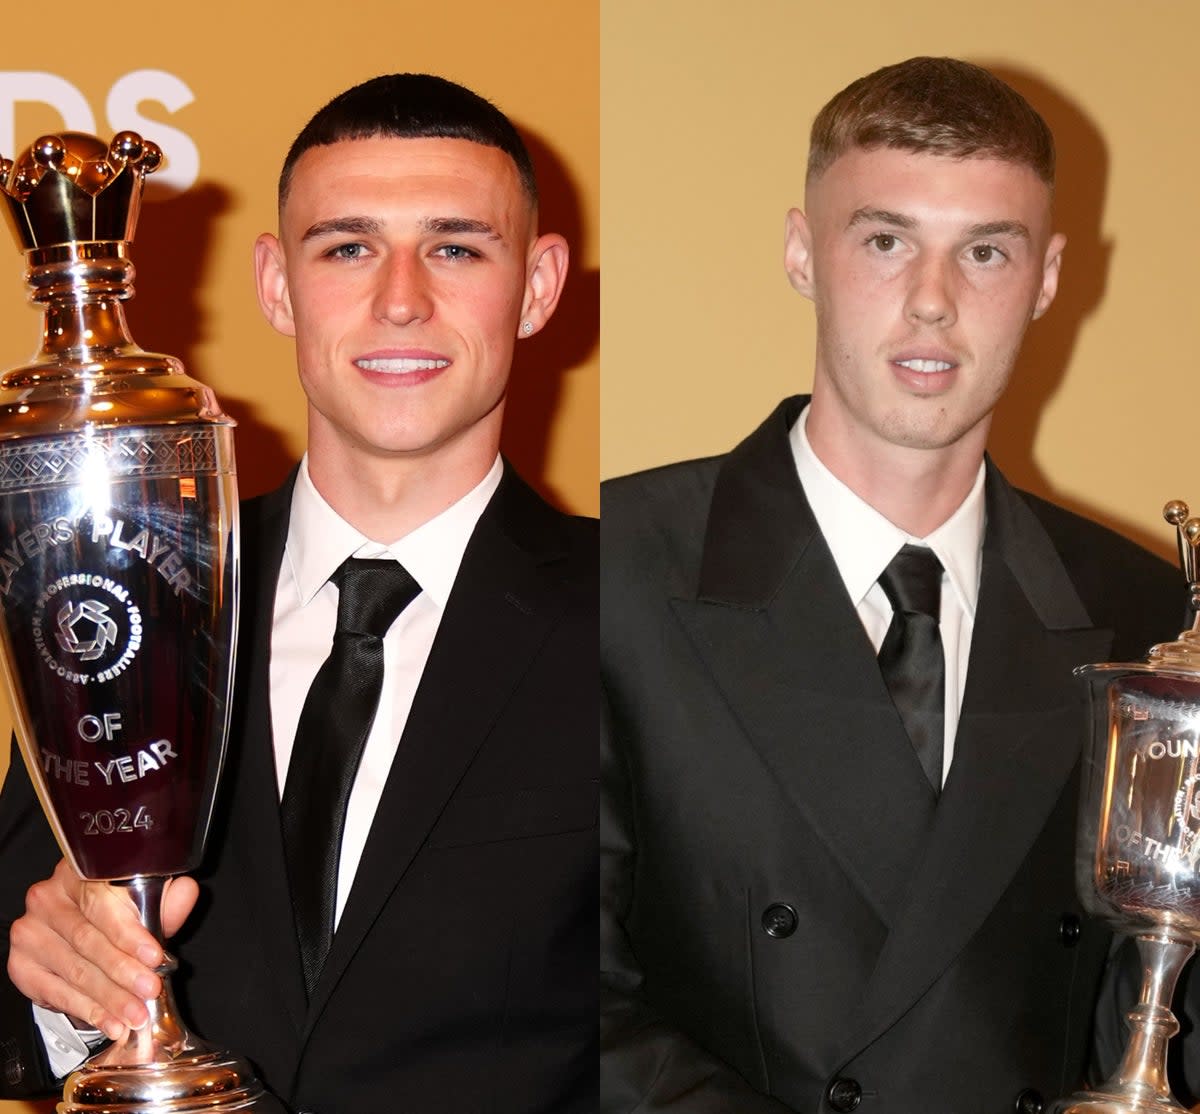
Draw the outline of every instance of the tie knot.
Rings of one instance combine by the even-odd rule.
[[[330,578],[339,588],[338,610],[336,628],[337,633],[349,632],[371,635],[382,638],[400,613],[420,592],[420,586],[401,564],[392,559],[364,559],[348,558]]]
[[[938,621],[940,614],[941,562],[929,547],[906,544],[900,549],[879,578],[879,582],[894,610],[900,612],[925,614]]]

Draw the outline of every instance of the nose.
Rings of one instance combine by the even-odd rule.
[[[931,258],[918,262],[914,268],[912,281],[907,294],[905,312],[908,319],[917,323],[947,327],[954,324],[957,315],[954,288],[953,264],[941,259]]]
[[[406,325],[428,319],[434,310],[429,274],[415,256],[397,252],[380,268],[374,296],[373,313],[378,320],[397,325]]]

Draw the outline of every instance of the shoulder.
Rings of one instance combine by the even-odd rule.
[[[601,517],[604,547],[619,540],[631,542],[647,534],[657,535],[702,533],[708,518],[716,478],[725,455],[670,464],[605,481],[601,486]]]
[[[693,595],[697,583],[714,488],[724,455],[676,463],[606,481],[601,486],[601,593],[604,606],[610,602],[617,608],[644,607],[651,598]]]
[[[1110,528],[1025,491],[1015,491],[1016,496],[1024,502],[1049,537],[1094,623],[1115,630],[1114,652],[1122,656],[1141,657],[1153,642],[1172,639],[1191,618],[1186,614],[1186,591],[1181,572],[1173,565]]]

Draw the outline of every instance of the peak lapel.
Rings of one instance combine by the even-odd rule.
[[[483,513],[469,543],[408,718],[333,944],[309,1010],[310,1023],[317,1016],[375,919],[421,847],[495,721],[561,613],[563,601],[552,567],[564,550],[556,515],[507,468],[499,490]]]
[[[1105,659],[1112,641],[1111,631],[1095,628],[1048,537],[1019,497],[992,468],[988,477],[988,523],[979,600],[966,688],[951,772],[939,805],[927,852],[915,874],[905,913],[891,933],[863,1003],[855,1047],[863,1047],[905,1011],[952,962],[1009,885],[1066,786],[1077,761],[1086,728],[1082,689],[1070,674],[1076,665]]]
[[[697,600],[674,600],[674,611],[764,764],[884,922],[891,922],[927,831],[934,798],[881,679],[874,651],[849,598],[799,483],[787,436],[805,400],[788,399],[726,460],[715,484]]]
[[[222,792],[229,794],[230,836],[225,855],[234,859],[242,878],[244,900],[251,906],[260,946],[260,957],[298,1029],[307,1006],[283,852],[278,803],[279,797],[271,729],[269,663],[275,593],[286,540],[294,473],[282,489],[251,504],[252,511],[242,517],[241,559],[242,589],[234,711],[229,756]]]

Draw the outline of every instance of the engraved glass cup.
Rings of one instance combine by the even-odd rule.
[[[237,503],[231,422],[210,390],[186,375],[178,359],[141,350],[130,338],[122,311],[135,275],[128,256],[143,178],[162,158],[157,147],[126,131],[108,143],[77,133],[43,137],[18,161],[0,164],[6,214],[26,254],[31,299],[46,312],[41,349],[29,363],[0,376],[0,645],[22,755],[58,842],[79,876],[127,886],[144,924],[161,940],[160,906],[165,880],[199,866],[228,733],[237,615]],[[61,1112],[283,1111],[241,1059],[203,1043],[179,1019],[168,978],[176,963],[169,955],[160,969],[164,991],[147,1005],[151,1022],[98,1054],[66,1080]]]

